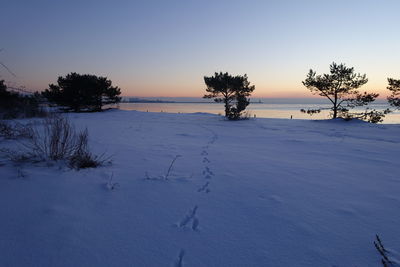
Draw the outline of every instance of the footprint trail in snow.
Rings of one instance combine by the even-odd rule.
[[[202,172],[203,178],[206,179],[204,184],[196,190],[199,193],[205,193],[207,194],[211,192],[210,188],[210,180],[214,175],[213,171],[211,170],[209,165],[211,161],[208,156],[209,156],[209,147],[215,143],[218,139],[218,135],[212,130],[202,126],[206,130],[212,134],[211,139],[207,143],[207,145],[203,146],[200,154],[203,158],[202,161],[204,168]],[[199,220],[197,216],[198,206],[199,205],[195,205],[179,222],[177,225],[180,228],[185,228],[190,227],[190,229],[194,231],[198,231],[199,225]],[[182,248],[179,253],[178,258],[175,262],[175,267],[183,267],[183,259],[185,252]]]

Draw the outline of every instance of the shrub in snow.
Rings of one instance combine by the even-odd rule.
[[[46,158],[52,160],[58,160],[65,159],[71,156],[76,149],[77,141],[77,137],[74,128],[66,118],[59,116],[51,116],[53,117],[46,118],[43,122],[44,125],[42,129],[35,128],[33,137],[31,141],[26,144],[32,154],[37,156]]]
[[[24,144],[27,149],[28,147],[28,154],[33,158],[45,160],[64,160],[68,161],[70,167],[77,169],[97,167],[104,163],[101,156],[93,155],[90,151],[88,145],[88,133],[87,129],[77,134],[69,120],[61,116],[53,116],[45,119],[43,129],[34,128],[33,137]]]
[[[95,155],[91,153],[88,147],[88,132],[86,128],[84,131],[78,134],[76,147],[73,152],[73,153],[69,158],[69,164],[71,168],[79,169],[88,168],[94,168],[99,166],[103,164],[105,160],[101,156]]]

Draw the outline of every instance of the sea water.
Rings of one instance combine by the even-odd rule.
[[[330,109],[331,105],[322,99],[281,99],[259,98],[253,100],[247,108],[248,116],[252,117],[267,118],[305,119],[330,119]],[[224,105],[221,103],[216,103],[209,100],[198,98],[142,98],[137,102],[131,103],[123,102],[119,104],[119,108],[123,110],[132,110],[154,112],[183,113],[195,113],[199,112],[224,115]],[[400,111],[394,111],[386,116],[383,123],[400,124]],[[379,100],[374,104],[368,107],[378,110],[384,110],[390,106],[383,100]],[[302,109],[311,109],[322,108],[322,112],[311,116],[300,111]],[[358,108],[354,110],[360,112],[366,108]]]

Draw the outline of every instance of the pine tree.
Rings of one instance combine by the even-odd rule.
[[[339,117],[347,119],[356,118],[362,119],[374,123],[381,122],[385,114],[389,112],[388,110],[382,111],[377,111],[373,109],[366,108],[365,112],[350,112],[350,110],[356,107],[366,106],[376,100],[379,94],[365,92],[361,93],[357,90],[369,81],[364,73],[363,75],[354,72],[354,68],[345,66],[345,64],[340,64],[332,63],[330,66],[330,74],[317,75],[315,71],[310,70],[306,78],[302,83],[313,93],[324,97],[328,99],[332,105],[330,109],[332,112],[332,118],[337,118]],[[317,109],[300,110],[311,115],[320,112],[321,108]]]
[[[101,111],[103,105],[118,103],[122,99],[118,96],[121,94],[120,88],[112,86],[112,82],[105,77],[98,77],[94,75],[85,74],[83,75],[75,73],[70,73],[64,77],[58,76],[57,85],[52,84],[41,94],[51,102],[55,103],[58,105],[66,107],[67,110],[71,110],[78,112],[83,110],[94,111]]]
[[[391,91],[391,95],[388,97],[388,101],[390,104],[392,106],[398,109],[400,109],[400,79],[398,80],[390,78],[388,78],[388,85],[387,89]]]
[[[225,116],[230,120],[236,120],[240,119],[244,111],[250,102],[248,98],[255,89],[255,85],[251,85],[246,74],[242,76],[238,75],[236,76],[232,76],[227,73],[219,73],[215,72],[214,76],[208,77],[204,77],[204,80],[207,87],[205,91],[209,94],[204,95],[204,98],[214,98],[214,101],[220,103],[224,103],[225,111]]]

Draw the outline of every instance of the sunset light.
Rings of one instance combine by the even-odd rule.
[[[0,8],[0,267],[342,267],[400,267],[400,255],[400,0],[1,0]]]

